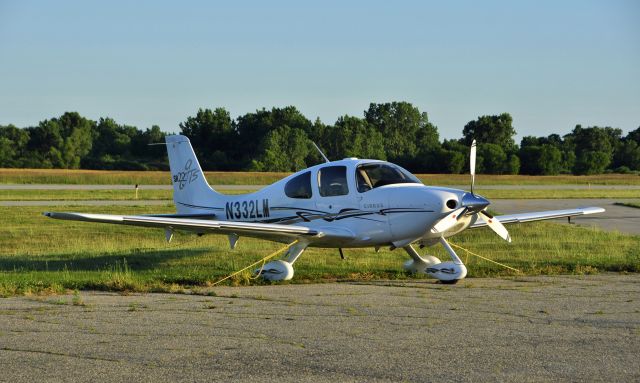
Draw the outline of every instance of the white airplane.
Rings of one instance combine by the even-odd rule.
[[[43,213],[50,218],[161,228],[165,230],[166,240],[170,241],[175,230],[194,232],[199,234],[216,233],[228,235],[231,249],[235,248],[240,235],[293,244],[282,259],[269,262],[259,271],[264,279],[276,281],[290,279],[294,276],[293,264],[307,247],[338,248],[342,255],[342,248],[385,247],[404,249],[411,258],[404,266],[407,271],[426,274],[445,283],[455,283],[466,276],[468,270],[445,239],[466,229],[487,226],[508,242],[512,241],[503,223],[517,223],[605,212],[603,208],[593,207],[525,213],[492,217],[485,209],[491,204],[488,200],[474,193],[476,145],[474,140],[470,153],[471,191],[439,187],[427,186],[405,169],[386,161],[351,158],[331,162],[320,152],[327,162],[297,172],[256,192],[242,195],[223,195],[213,190],[207,182],[188,138],[181,135],[173,135],[166,138],[174,192],[173,197],[177,210],[177,214],[139,215],[120,215],[48,212]],[[451,257],[450,261],[442,262],[434,256],[421,256],[413,246],[433,246],[440,243]]]

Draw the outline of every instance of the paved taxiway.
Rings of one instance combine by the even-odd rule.
[[[493,199],[489,208],[504,214],[520,213],[520,212],[564,209],[593,206],[601,207],[607,210],[603,213],[589,215],[581,217],[572,218],[572,222],[581,226],[596,226],[606,230],[640,235],[640,209],[625,206],[615,205],[616,202],[623,202],[632,201],[636,203],[640,203],[638,199],[633,200],[625,199],[528,199],[524,200],[504,199]],[[567,218],[555,220],[559,222],[568,223]]]
[[[72,306],[72,297],[19,297],[0,299],[0,381],[15,382],[50,381],[191,381],[258,381],[263,382],[346,381],[515,381],[640,381],[640,275],[603,274],[591,276],[530,277],[513,279],[468,279],[452,287],[428,281],[282,285],[212,289],[218,296],[150,294],[125,296],[111,293],[81,292],[85,306]]]

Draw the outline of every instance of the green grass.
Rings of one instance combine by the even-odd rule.
[[[527,189],[513,190],[487,189],[478,188],[477,192],[488,199],[561,199],[584,198],[640,198],[640,189],[594,189],[590,190],[584,189],[577,190],[559,189]],[[135,190],[129,190],[4,190],[0,190],[0,201],[20,200],[24,201],[53,200],[131,200],[135,200]],[[145,200],[172,200],[172,190],[147,190],[141,189],[138,193],[138,199]],[[249,190],[218,190],[223,194],[236,194],[253,192]]]
[[[0,169],[0,183],[11,184],[126,184],[135,185],[170,184],[169,171],[106,171],[84,170],[42,169]],[[491,175],[480,174],[477,178],[478,185],[555,185],[559,184],[602,185],[640,185],[640,175],[610,174],[587,176],[562,175],[556,176]],[[239,185],[263,185],[270,184],[284,177],[290,173],[254,172],[204,172],[210,184],[218,185],[222,184]],[[451,175],[447,174],[418,174],[419,178],[427,185],[465,185],[469,183],[469,174],[463,174]]]
[[[0,201],[16,200],[25,201],[52,200],[134,200],[136,195],[133,188],[130,190],[0,190]],[[139,190],[138,194],[138,198],[142,200],[172,200],[172,190]]]
[[[113,190],[0,190],[0,201],[44,201],[62,200],[66,201],[73,200],[81,201],[86,200],[106,200],[110,201],[129,200],[135,200],[135,192],[133,189],[129,190],[121,190],[117,189]],[[138,195],[138,199],[143,200],[172,200],[173,190],[139,190]],[[224,194],[233,194],[246,193],[251,191],[239,190],[219,190]]]
[[[109,171],[87,170],[41,169],[0,169],[0,184],[96,184],[109,185],[118,184],[133,185],[137,184],[144,185],[171,185],[171,179],[169,171]],[[288,173],[258,172],[205,172],[206,177],[210,184],[243,185],[263,185],[270,184],[290,174]]]
[[[193,286],[206,286],[280,248],[279,244],[242,237],[235,251],[230,251],[226,236],[178,234],[170,245],[165,242],[163,230],[47,219],[40,214],[44,210],[61,210],[56,208],[26,207],[0,208],[3,219],[0,235],[0,295],[60,293],[69,290],[95,289],[117,291],[159,291],[178,292]],[[452,238],[452,242],[495,260],[520,269],[527,274],[588,273],[600,271],[619,271],[636,272],[640,270],[640,237],[553,223],[533,223],[508,226],[514,241],[509,245],[487,229],[469,230]],[[383,248],[378,254],[371,249],[345,249],[346,260],[342,261],[335,249],[308,249],[296,263],[293,283],[344,280],[363,280],[375,278],[425,278],[407,275],[402,270],[402,263],[409,258],[402,250],[389,251]],[[121,213],[138,214],[172,212],[173,206],[111,207],[78,207],[61,209],[85,212]],[[459,251],[461,258],[466,259],[470,277],[514,275],[509,271]],[[232,284],[263,284],[268,282],[249,279],[246,274],[232,280]],[[429,251],[443,260],[449,258],[437,245]]]
[[[616,202],[615,205],[624,206],[634,208],[640,208],[640,203],[628,202]]]

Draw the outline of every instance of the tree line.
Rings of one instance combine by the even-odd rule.
[[[362,117],[344,115],[330,126],[319,119],[311,121],[293,106],[260,110],[233,118],[225,108],[200,109],[179,125],[180,133],[189,137],[203,168],[209,170],[296,171],[323,161],[312,145],[313,140],[331,160],[352,157],[389,160],[417,173],[459,173],[468,171],[468,148],[474,138],[478,141],[477,168],[478,173],[547,175],[566,174],[598,174],[606,172],[640,172],[640,127],[624,136],[621,129],[595,126],[585,127],[578,125],[569,133],[562,136],[555,134],[544,137],[526,136],[516,145],[512,118],[508,113],[481,116],[465,125],[460,139],[440,140],[437,127],[429,121],[427,114],[408,102],[371,103]],[[143,170],[168,169],[166,149],[163,145],[149,145],[164,142],[165,133],[156,125],[144,130],[105,117],[93,122],[76,112],[66,112],[62,116],[42,121],[35,127],[18,128],[13,125],[0,126],[0,167]]]

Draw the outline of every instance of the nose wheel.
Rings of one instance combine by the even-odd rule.
[[[444,238],[440,237],[439,241],[447,251],[451,257],[451,261],[442,262],[436,257],[428,255],[426,256],[420,256],[414,248],[410,245],[405,246],[404,249],[412,259],[404,263],[404,267],[408,272],[419,273],[423,273],[438,280],[442,283],[449,284],[454,284],[467,276],[467,269],[455,252]]]

